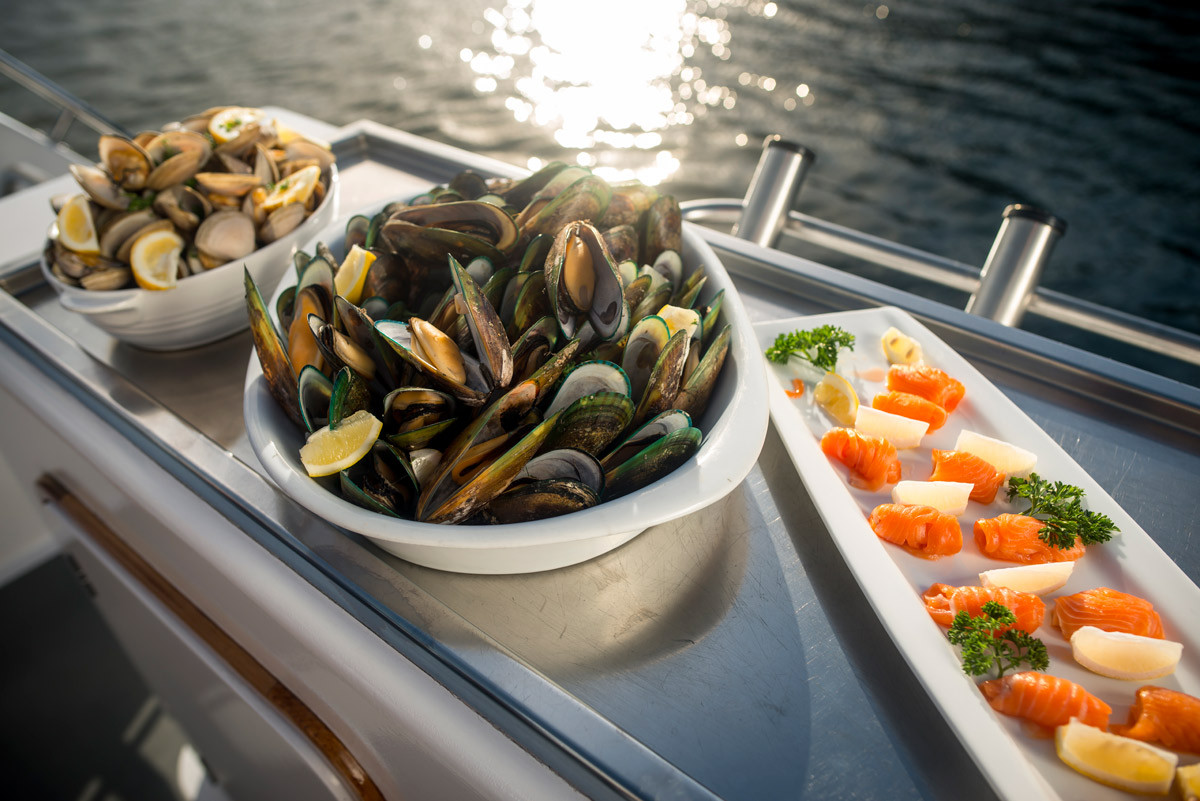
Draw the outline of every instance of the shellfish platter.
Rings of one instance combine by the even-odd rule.
[[[1088,508],[1109,516],[1119,530],[1110,541],[1088,546],[1065,586],[1046,595],[1047,617],[1034,634],[1046,644],[1050,664],[1046,673],[1077,683],[1112,707],[1111,723],[1124,723],[1138,687],[1150,684],[1200,696],[1200,590],[1159,546],[1048,434],[959,354],[902,309],[887,307],[769,321],[754,325],[760,354],[773,344],[779,335],[829,324],[855,335],[855,347],[838,355],[836,372],[848,381],[865,407],[882,390],[888,362],[880,341],[893,328],[920,344],[925,363],[941,369],[965,385],[965,397],[940,429],[926,434],[917,447],[899,450],[902,478],[921,481],[929,477],[931,449],[952,450],[963,429],[1007,442],[1036,454],[1038,475],[1083,488]],[[1015,565],[985,557],[970,535],[973,522],[1023,508],[1000,493],[988,506],[972,500],[959,516],[964,543],[960,552],[937,559],[923,558],[876,535],[867,519],[878,505],[890,502],[890,484],[874,492],[851,485],[846,467],[826,456],[820,444],[824,434],[838,425],[813,398],[812,383],[823,374],[794,358],[788,364],[767,364],[770,413],[792,460],[830,534],[871,606],[931,699],[1000,797],[1011,799],[1123,799],[1132,794],[1097,783],[1073,770],[1057,757],[1054,739],[1034,738],[1020,720],[993,711],[972,677],[964,673],[958,652],[922,603],[922,594],[935,583],[960,586],[980,584],[979,572]],[[1182,657],[1172,674],[1148,681],[1127,681],[1095,674],[1074,661],[1072,647],[1050,622],[1053,599],[1096,587],[1108,587],[1149,600],[1160,614],[1166,639],[1183,643]],[[806,390],[796,398],[794,380],[807,379]],[[1180,754],[1179,765],[1197,761],[1194,755]]]
[[[637,241],[653,240],[653,191],[620,212],[618,196],[647,189],[600,185],[584,170],[545,187],[546,176],[534,174],[542,190],[496,182],[499,190],[466,173],[418,198],[365,209],[331,225],[302,247],[273,294],[247,279],[246,297],[255,344],[247,372],[243,411],[249,440],[265,471],[286,494],[313,513],[412,563],[458,573],[523,573],[564,567],[607,553],[650,527],[701,509],[735,488],[756,463],[768,421],[765,375],[748,318],[726,273],[710,247],[671,212],[675,200],[667,198],[666,256],[645,256]],[[339,462],[315,455],[318,443],[351,436],[357,425],[367,431],[354,453]],[[523,191],[546,201],[511,202]],[[630,222],[614,224],[604,208]]]

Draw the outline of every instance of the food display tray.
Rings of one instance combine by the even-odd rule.
[[[261,470],[240,416],[250,340],[247,332],[188,352],[152,353],[116,343],[81,317],[62,310],[49,287],[35,285],[16,296],[0,293],[0,341],[87,404],[181,481],[228,513],[253,541],[465,701],[524,748],[594,798],[1004,798],[933,702],[849,570],[776,428],[770,428],[756,467],[734,490],[704,509],[656,526],[609,553],[567,568],[526,575],[464,575],[420,567],[388,554],[364,538],[330,525],[289,500]],[[1117,500],[1193,581],[1200,572],[1200,537],[1192,536],[1200,511],[1200,393],[1070,350],[818,265],[765,252],[717,231],[694,228],[718,253],[755,323],[807,314],[884,305],[906,308],[977,367]],[[415,195],[467,168],[491,175],[516,175],[517,168],[363,120],[339,129],[318,130],[338,154],[343,210]]]

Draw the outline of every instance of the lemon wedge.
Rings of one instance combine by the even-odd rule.
[[[351,303],[356,305],[360,302],[368,270],[376,258],[376,254],[362,248],[356,244],[351,249],[335,274],[335,284],[336,292]]]
[[[845,378],[833,372],[827,372],[814,387],[813,396],[815,402],[837,422],[845,426],[853,426],[860,406],[856,392]]]
[[[266,113],[262,109],[242,107],[227,107],[216,114],[209,120],[208,131],[212,136],[216,143],[221,144],[237,138],[245,127],[251,124],[257,124],[262,125],[267,119]]]
[[[315,477],[335,474],[355,464],[370,452],[382,429],[382,422],[368,411],[361,410],[344,419],[335,427],[327,426],[313,432],[299,452],[301,461],[309,475]]]
[[[1179,767],[1176,772],[1176,777],[1181,798],[1185,801],[1191,801],[1200,797],[1200,763]]]
[[[887,412],[865,405],[861,405],[857,408],[853,426],[863,434],[885,438],[898,449],[904,449],[917,447],[928,430],[930,424],[926,421],[918,420]]]
[[[892,501],[897,504],[910,505],[931,506],[942,512],[958,516],[966,510],[970,493],[974,487],[972,483],[941,481],[919,481],[903,480],[895,484],[892,490]]]
[[[1072,654],[1077,662],[1091,671],[1111,678],[1142,681],[1159,678],[1173,673],[1181,657],[1183,647],[1181,643],[1122,632],[1107,631],[1093,626],[1082,626],[1071,635]]]
[[[177,283],[179,259],[185,244],[183,239],[172,230],[160,230],[150,232],[139,237],[134,243],[130,253],[131,268],[136,282],[141,288],[149,290],[167,290],[175,287]]]
[[[990,437],[968,430],[962,430],[958,436],[954,450],[967,452],[979,457],[993,466],[996,470],[1009,476],[1026,477],[1032,472],[1037,462],[1036,454],[1005,441]]]
[[[921,361],[923,355],[921,346],[917,342],[894,327],[890,327],[881,338],[882,347],[889,364],[915,364]]]
[[[74,252],[87,254],[100,252],[98,238],[87,195],[80,194],[72,197],[60,210],[57,216],[58,240],[62,246]]]
[[[979,572],[980,585],[987,587],[1000,587],[1041,596],[1057,590],[1064,586],[1072,574],[1075,565],[1074,561],[1024,565],[1008,568],[1000,568]]]
[[[670,337],[680,330],[687,330],[689,337],[695,336],[696,331],[700,325],[700,316],[698,312],[692,309],[668,305],[664,305],[656,314],[667,324]]]
[[[1146,743],[1106,732],[1073,719],[1070,723],[1057,727],[1055,739],[1056,750],[1060,759],[1075,770],[1092,779],[1121,790],[1140,793],[1167,794],[1173,780],[1178,758],[1174,753]]]
[[[314,164],[299,170],[287,176],[274,185],[267,195],[262,204],[263,209],[269,212],[277,208],[293,203],[305,203],[312,194],[320,175],[320,169]]]

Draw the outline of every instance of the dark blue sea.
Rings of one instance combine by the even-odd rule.
[[[216,104],[280,105],[338,124],[366,118],[522,165],[553,159],[577,161],[610,176],[658,182],[681,198],[743,196],[765,135],[779,132],[818,154],[796,207],[806,213],[973,265],[982,265],[1009,203],[1033,203],[1064,219],[1069,227],[1044,275],[1043,285],[1192,332],[1200,332],[1200,83],[1200,10],[1186,3],[907,0],[865,3],[830,0],[608,0],[602,3],[540,0],[444,0],[440,2],[273,0],[173,3],[144,0],[0,0],[0,46],[131,129],[144,129]],[[42,102],[0,80],[0,109],[27,122],[49,127],[54,117]],[[94,149],[94,138],[82,131],[80,150]]]

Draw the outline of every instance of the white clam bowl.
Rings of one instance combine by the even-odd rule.
[[[293,231],[244,257],[180,280],[173,289],[157,291],[134,288],[106,291],[91,291],[65,284],[53,275],[43,254],[40,265],[46,281],[57,292],[60,304],[67,309],[81,315],[114,338],[128,344],[151,351],[175,351],[211,343],[247,329],[249,323],[244,296],[243,266],[261,284],[274,285],[291,266],[291,256],[300,246],[337,217],[339,179],[337,166],[330,167],[330,184],[320,205]],[[57,235],[57,225],[52,223],[47,237],[52,241]]]

